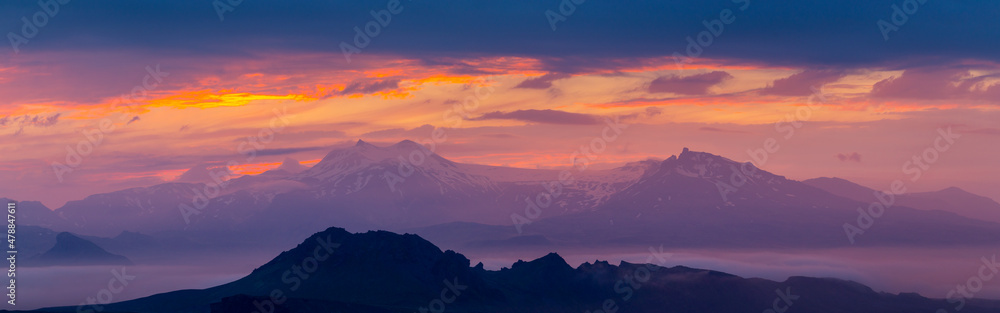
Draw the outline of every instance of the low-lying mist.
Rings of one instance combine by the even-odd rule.
[[[573,267],[596,260],[607,261],[616,265],[620,262],[644,263],[650,260],[663,266],[682,266],[720,271],[744,277],[756,277],[781,281],[793,276],[830,277],[857,281],[879,291],[894,293],[915,292],[930,298],[945,298],[949,291],[977,276],[985,258],[991,261],[1000,248],[994,247],[920,248],[850,248],[810,250],[664,249],[658,258],[651,254],[651,249],[659,253],[659,247],[634,246],[603,249],[585,248],[526,248],[499,250],[478,249],[459,252],[467,256],[474,264],[482,262],[487,269],[495,270],[510,266],[519,259],[528,261],[556,251]],[[184,256],[172,255],[166,258],[174,264],[158,262],[154,266],[146,263],[123,267],[100,266],[19,268],[18,310],[57,306],[77,306],[92,300],[96,303],[123,301],[175,290],[208,288],[237,280],[276,256],[274,252],[239,251],[219,251],[214,255]],[[983,281],[983,289],[975,293],[975,298],[1000,299],[1000,274]],[[128,281],[127,287],[115,282],[112,289],[107,284],[121,276]]]

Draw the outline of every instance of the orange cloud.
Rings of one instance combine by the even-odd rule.
[[[198,90],[185,92],[178,94],[148,101],[147,107],[162,107],[185,108],[193,107],[200,108],[208,108],[230,106],[243,106],[253,101],[266,100],[292,100],[301,101],[316,100],[316,98],[300,94],[276,95],[255,94],[247,92],[234,93],[230,90],[222,90],[215,92],[208,90]]]
[[[229,170],[233,173],[239,175],[256,175],[279,167],[283,162],[270,162],[272,163],[267,163],[245,164],[229,167]]]

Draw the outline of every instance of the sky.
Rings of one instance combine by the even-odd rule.
[[[678,154],[685,148],[713,153],[738,161],[753,161],[764,169],[794,179],[841,177],[878,189],[888,189],[891,180],[904,180],[911,191],[932,191],[954,186],[1000,201],[1000,122],[1000,1],[764,1],[760,0],[650,1],[551,0],[533,1],[369,0],[353,1],[145,0],[71,1],[17,1],[0,3],[0,29],[7,41],[0,45],[0,196],[21,200],[38,200],[53,209],[88,195],[179,180],[189,170],[227,166],[237,174],[253,174],[276,168],[288,157],[311,166],[332,149],[349,146],[360,139],[382,146],[403,140],[436,141],[435,152],[452,161],[531,168],[569,167],[571,154],[599,138],[607,124],[618,124],[622,134],[593,153],[600,168]],[[253,159],[246,158],[247,146],[255,150]]]

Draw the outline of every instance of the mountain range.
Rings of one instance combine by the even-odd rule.
[[[611,169],[523,169],[452,162],[411,141],[383,147],[360,141],[353,146],[332,151],[311,168],[287,159],[279,168],[256,175],[246,175],[217,184],[193,174],[180,181],[93,195],[51,211],[39,202],[20,201],[18,218],[23,254],[40,256],[38,265],[87,265],[67,255],[86,255],[102,264],[203,262],[168,258],[209,252],[222,258],[244,258],[247,251],[269,254],[298,244],[238,281],[202,290],[181,290],[108,305],[103,312],[259,312],[277,289],[285,298],[273,302],[273,312],[410,312],[441,305],[454,312],[519,312],[606,311],[628,308],[637,312],[662,311],[760,312],[773,306],[775,297],[795,293],[795,310],[814,312],[897,312],[932,311],[952,304],[911,294],[883,294],[856,283],[828,278],[793,277],[780,282],[685,267],[661,268],[643,264],[595,262],[573,268],[555,253],[493,272],[457,253],[437,247],[462,251],[527,251],[661,246],[667,248],[818,248],[856,246],[899,247],[995,246],[1000,239],[1000,224],[990,218],[1000,207],[995,201],[952,188],[937,192],[894,195],[894,203],[875,215],[868,207],[877,200],[874,190],[837,178],[820,178],[800,182],[713,154],[687,150],[663,160],[650,159]],[[962,312],[995,312],[1000,306],[992,301],[972,301]],[[442,302],[441,290],[459,284],[465,287],[454,301]],[[845,232],[847,225],[861,227],[862,233]],[[641,284],[633,282],[639,275],[648,279]],[[51,308],[64,313],[78,308]]]
[[[945,210],[966,217],[993,222],[1000,223],[1000,204],[990,198],[973,194],[956,187],[951,187],[937,191],[908,193],[899,195],[895,199],[896,205],[924,210]],[[869,203],[879,201],[875,196],[876,190],[839,178],[822,177],[802,181],[805,183],[842,197]]]
[[[765,248],[794,247],[817,248],[857,245],[868,246],[932,245],[937,246],[960,245],[992,245],[1000,241],[1000,224],[957,215],[950,206],[913,208],[900,205],[892,205],[872,217],[868,210],[872,202],[838,195],[812,185],[769,173],[748,163],[740,163],[715,155],[685,149],[681,154],[671,157],[646,171],[639,179],[590,210],[531,220],[527,218],[519,227],[521,233],[509,231],[510,227],[467,223],[430,226],[411,230],[441,245],[454,248],[486,248],[509,245],[516,241],[544,244],[587,246],[604,245],[664,245],[674,247],[752,247]],[[848,232],[846,224],[857,227],[862,234]]]
[[[381,229],[416,233],[448,248],[532,245],[578,245],[661,244],[672,246],[832,247],[852,245],[916,245],[995,244],[1000,238],[1000,227],[992,217],[1000,211],[1000,203],[953,189],[932,193],[898,195],[896,202],[853,237],[845,228],[867,222],[864,211],[872,203],[872,190],[841,180],[820,179],[800,182],[742,163],[708,153],[688,150],[664,160],[647,160],[612,169],[524,169],[451,162],[412,140],[382,147],[359,140],[354,146],[333,150],[309,169],[290,159],[277,169],[257,175],[247,175],[219,183],[175,182],[88,196],[51,211],[36,202],[21,202],[21,223],[89,236],[112,237],[127,232],[163,238],[182,238],[202,244],[284,247],[307,235],[334,225],[357,231]]]
[[[253,243],[262,238],[273,238],[273,234],[289,234],[286,238],[300,237],[334,224],[351,229],[399,229],[459,221],[492,224],[510,224],[510,209],[523,203],[523,195],[545,191],[541,183],[557,179],[559,171],[521,169],[457,163],[446,160],[411,141],[404,141],[388,147],[379,147],[360,140],[355,146],[332,151],[313,167],[297,172],[280,169],[257,175],[246,175],[218,184],[199,182],[173,182],[94,195],[67,203],[53,212],[41,206],[33,210],[43,214],[23,215],[23,225],[40,225],[50,229],[94,236],[113,237],[124,231],[168,236],[175,235],[203,238],[221,237]],[[632,163],[616,169],[590,171],[580,176],[572,186],[567,186],[557,203],[562,209],[543,216],[589,210],[629,184],[658,162],[652,160]],[[409,155],[425,155],[420,164],[410,164]],[[186,217],[180,207],[194,208]],[[402,180],[389,180],[395,174]]]
[[[294,248],[284,252],[239,280],[207,289],[175,291],[123,302],[100,305],[103,312],[326,312],[422,312],[427,311],[478,312],[612,312],[620,309],[632,312],[759,312],[771,309],[818,313],[849,312],[930,312],[955,305],[944,300],[926,298],[916,294],[891,294],[877,292],[859,283],[829,278],[792,277],[782,282],[737,276],[715,271],[678,266],[669,268],[651,264],[635,264],[623,262],[618,265],[597,261],[573,268],[558,254],[552,253],[531,261],[520,261],[498,271],[484,270],[482,263],[472,266],[464,255],[451,251],[443,251],[419,236],[379,231],[352,234],[341,228],[330,228],[311,236]],[[979,300],[965,305],[961,312],[997,312],[1000,302]],[[73,307],[41,308],[41,312],[71,312],[89,308]],[[649,260],[655,263],[661,256],[650,255]]]

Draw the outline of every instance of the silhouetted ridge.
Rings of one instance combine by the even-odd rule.
[[[529,271],[540,272],[561,273],[570,272],[574,270],[563,258],[556,253],[550,253],[535,260],[527,262],[520,260],[512,265],[511,270],[518,271]]]
[[[57,234],[55,246],[39,256],[29,259],[26,265],[31,266],[79,265],[129,265],[133,264],[130,260],[123,256],[112,254],[93,243],[67,232]]]
[[[931,312],[948,304],[943,300],[928,299],[912,295],[899,296],[876,292],[860,284],[836,279],[793,277],[784,282],[742,278],[726,273],[678,266],[670,268],[623,262],[617,266],[599,261],[572,269],[559,254],[551,253],[531,261],[519,261],[509,268],[498,271],[485,271],[480,265],[470,269],[468,259],[459,253],[441,250],[416,235],[402,235],[381,231],[352,234],[340,228],[331,228],[311,236],[300,245],[284,253],[246,277],[228,284],[203,290],[183,290],[107,305],[104,311],[163,312],[189,312],[244,313],[249,309],[256,310],[276,290],[282,291],[283,300],[267,312],[418,312],[437,302],[444,303],[448,312],[581,312],[601,309],[605,299],[615,299],[621,310],[627,305],[629,312],[751,312],[770,308],[776,297],[775,290],[788,290],[798,297],[793,307],[796,312],[826,313],[859,312]],[[962,313],[987,313],[992,309],[969,303]],[[52,311],[74,311],[75,306]],[[1000,303],[984,302],[983,306],[996,306]],[[629,301],[622,300],[627,293]]]
[[[570,292],[575,293],[585,293],[593,292],[587,284],[577,284],[583,280],[572,267],[560,256],[554,253],[550,253],[533,261],[519,261],[513,264],[510,269],[500,271],[506,273],[512,283],[528,286],[536,292],[542,293],[546,289],[552,289],[561,290],[560,297],[568,297]]]

